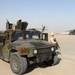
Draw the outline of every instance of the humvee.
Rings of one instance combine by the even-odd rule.
[[[40,36],[41,34],[41,32],[33,28],[31,29],[26,29],[28,24],[27,22],[22,22],[20,29],[15,28],[15,30],[12,29],[12,25],[14,25],[8,22],[6,26],[6,30],[5,31],[1,31],[0,34],[0,58],[10,63],[11,70],[16,74],[20,75],[26,72],[27,69],[31,61],[34,63],[43,62],[48,65],[52,65],[54,61],[54,57],[56,54],[54,46],[53,46],[47,41],[48,39],[48,34],[46,33],[42,33],[42,36]]]

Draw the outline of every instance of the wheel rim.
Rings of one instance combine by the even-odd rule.
[[[13,66],[15,70],[18,70],[19,67],[19,63],[17,59],[14,59],[13,62]]]

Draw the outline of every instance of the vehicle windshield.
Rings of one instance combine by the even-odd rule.
[[[39,39],[39,35],[27,34],[26,35],[26,39]]]
[[[13,40],[22,39],[40,39],[40,34],[38,33],[24,33],[26,34],[22,33],[16,32],[14,34],[13,32],[12,38]]]
[[[22,39],[23,39],[23,35],[24,34],[15,32],[14,34],[13,32],[12,38],[13,40]]]

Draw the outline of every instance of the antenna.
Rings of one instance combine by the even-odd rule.
[[[46,27],[47,26],[43,26],[42,24],[42,32],[44,32]]]

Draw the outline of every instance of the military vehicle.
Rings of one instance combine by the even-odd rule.
[[[42,33],[39,31],[33,28],[31,29],[26,29],[28,24],[27,22],[23,22],[21,23],[21,27],[18,29],[17,30],[18,26],[17,28],[18,24],[15,28],[15,29],[16,30],[12,29],[13,24],[8,22],[7,20],[6,27],[6,31],[1,31],[0,34],[0,58],[10,63],[11,70],[16,74],[21,75],[26,72],[27,69],[31,61],[34,63],[43,62],[48,65],[52,65],[54,61],[54,56],[56,55],[56,51],[54,47],[55,46],[53,46],[47,41],[48,39],[48,34],[46,33]]]
[[[75,29],[71,30],[70,29],[69,35],[75,35]]]

